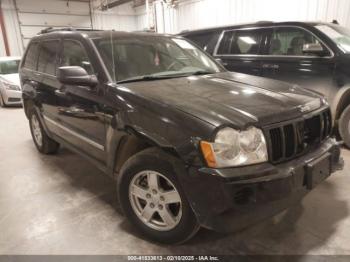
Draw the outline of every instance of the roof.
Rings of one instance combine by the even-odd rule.
[[[220,26],[204,28],[192,30],[185,30],[179,33],[179,35],[185,35],[188,33],[200,33],[210,31],[222,30],[238,28],[260,27],[274,26],[283,25],[297,25],[306,26],[304,25],[313,26],[319,24],[332,24],[330,23],[319,21],[289,21],[281,22],[263,21],[259,21],[261,22],[247,23],[231,25]]]
[[[40,33],[34,37],[33,36],[33,40],[35,39],[50,38],[60,37],[66,35],[79,35],[83,37],[90,38],[111,37],[110,36],[111,33],[114,37],[119,37],[117,36],[124,37],[131,36],[138,37],[148,36],[169,37],[175,37],[172,35],[161,34],[148,32],[141,31],[143,32],[128,32],[124,31],[104,30],[81,30],[79,29],[71,30],[63,28],[64,29],[57,30],[53,30],[48,32]]]

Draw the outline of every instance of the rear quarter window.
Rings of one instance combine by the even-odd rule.
[[[35,70],[37,69],[38,48],[38,42],[34,42],[29,45],[28,50],[24,59],[23,67],[28,69]]]

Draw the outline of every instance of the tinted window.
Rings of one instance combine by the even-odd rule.
[[[81,44],[79,42],[70,40],[65,40],[63,43],[63,50],[61,66],[80,66],[84,68],[87,72],[89,74],[93,74],[93,71],[89,59],[85,50]]]
[[[55,41],[45,41],[41,42],[40,47],[38,63],[38,71],[41,72],[52,75],[56,75],[56,59],[59,46],[59,41],[57,40],[53,40]]]
[[[109,72],[115,81],[119,81],[136,77],[141,78],[145,76],[152,77],[175,77],[195,74],[209,74],[219,72],[222,70],[207,54],[183,38],[173,38],[161,36],[150,36],[145,35],[136,37],[132,36],[123,38],[117,36],[112,38],[108,37],[93,40]]]
[[[199,46],[205,50],[211,53],[214,49],[218,39],[220,32],[207,32],[209,33],[204,33],[191,35],[185,36],[185,37],[194,42]]]
[[[32,70],[36,70],[37,63],[38,51],[38,44],[39,43],[35,42],[29,45],[27,53],[25,59],[23,67],[24,65],[24,67]]]
[[[347,28],[338,25],[332,24],[320,24],[314,27],[316,27],[316,28],[328,36],[335,43],[336,43],[341,50],[346,53],[350,53],[350,30]]]
[[[225,32],[223,38],[221,42],[218,50],[218,54],[232,54],[236,55],[243,54],[258,54],[262,37],[262,30],[237,30],[235,31],[231,31]]]
[[[20,61],[21,60],[9,60],[7,61],[1,61],[0,64],[0,74],[11,74],[18,73],[18,69]]]
[[[288,28],[282,27],[284,28],[274,28],[273,31],[268,52],[268,54],[273,55],[303,56],[307,55],[309,54],[303,53],[303,46],[306,44],[320,44],[317,38],[311,33],[300,28]]]

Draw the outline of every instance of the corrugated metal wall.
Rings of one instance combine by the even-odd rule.
[[[296,20],[300,21],[309,20],[314,20],[331,21],[336,18],[342,25],[350,27],[350,0],[182,0],[175,8],[169,7],[163,3],[164,21],[157,21],[158,29],[165,29],[159,32],[175,33],[188,29],[193,29],[214,26],[250,22],[265,20],[279,21]],[[140,16],[144,15],[141,10],[139,12]],[[140,28],[145,27],[141,24],[138,24]]]
[[[155,8],[157,20],[156,25],[158,32],[177,33],[183,30],[222,25],[257,21],[262,20],[284,21],[289,20],[316,20],[329,21],[336,19],[343,25],[350,27],[350,0],[182,0],[174,7],[166,5],[163,1],[157,0]],[[148,27],[145,6],[134,8],[132,2],[104,12],[100,11],[99,7],[103,1],[99,0],[91,0],[92,15],[89,14],[89,4],[71,0],[67,7],[67,1],[57,0],[1,0],[11,55],[21,55],[26,44],[31,36],[43,28],[50,25],[63,26],[91,27],[91,20],[94,28],[101,29],[110,29],[131,31],[144,29]],[[5,55],[4,41],[0,36],[0,56]],[[18,12],[17,13],[14,3],[17,3]]]

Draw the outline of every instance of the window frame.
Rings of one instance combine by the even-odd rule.
[[[332,49],[321,39],[316,34],[304,27],[295,25],[279,25],[275,26],[252,27],[248,28],[239,28],[224,30],[221,34],[214,50],[213,56],[218,57],[222,56],[235,57],[266,57],[287,58],[307,58],[316,59],[314,58],[330,59],[334,58],[335,55]],[[326,56],[322,57],[318,56],[301,56],[281,55],[277,55],[261,54],[262,48],[265,52],[269,48],[272,31],[275,28],[297,28],[305,31],[309,33],[315,37],[329,52],[331,56]],[[266,41],[265,42],[259,51],[260,54],[218,54],[217,52],[223,39],[225,32],[239,30],[253,30],[256,29],[266,29],[271,31],[265,35],[262,41]]]
[[[42,74],[53,77],[57,77],[58,64],[59,60],[59,56],[61,52],[61,39],[59,38],[51,38],[49,39],[44,39],[39,41],[39,50],[37,58],[36,69],[35,71],[41,74]],[[56,51],[55,62],[55,75],[54,75],[44,72],[39,71],[39,66],[40,50],[41,45],[45,42],[49,42],[50,41],[57,41],[58,43],[58,50]]]
[[[266,31],[266,28],[262,27],[256,27],[252,28],[238,28],[226,30],[223,30],[220,35],[217,43],[214,49],[213,55],[216,56],[222,56],[247,57],[260,56],[262,51],[266,44],[266,42],[267,34],[263,31]],[[218,54],[218,51],[226,33],[234,33],[235,35],[235,32],[240,31],[240,32],[245,31],[250,32],[248,31],[253,31],[256,30],[260,30],[262,31],[261,38],[259,45],[259,48],[257,54]],[[232,45],[232,40],[231,43]]]
[[[65,42],[73,42],[78,44],[82,49],[85,53],[88,59],[89,59],[90,65],[92,72],[91,76],[92,75],[96,75],[96,71],[93,65],[91,57],[89,55],[88,50],[87,50],[82,42],[82,41],[76,39],[70,38],[63,38],[62,40],[60,52],[59,59],[59,67],[63,66],[62,64],[64,53],[64,46]],[[89,73],[88,71],[87,73]]]
[[[40,41],[31,41],[29,44],[24,57],[23,61],[21,63],[21,68],[32,71],[37,72],[38,64],[39,53]],[[33,69],[26,67],[25,65],[29,52],[29,48],[36,43],[36,52],[37,52],[35,60],[35,68]]]

